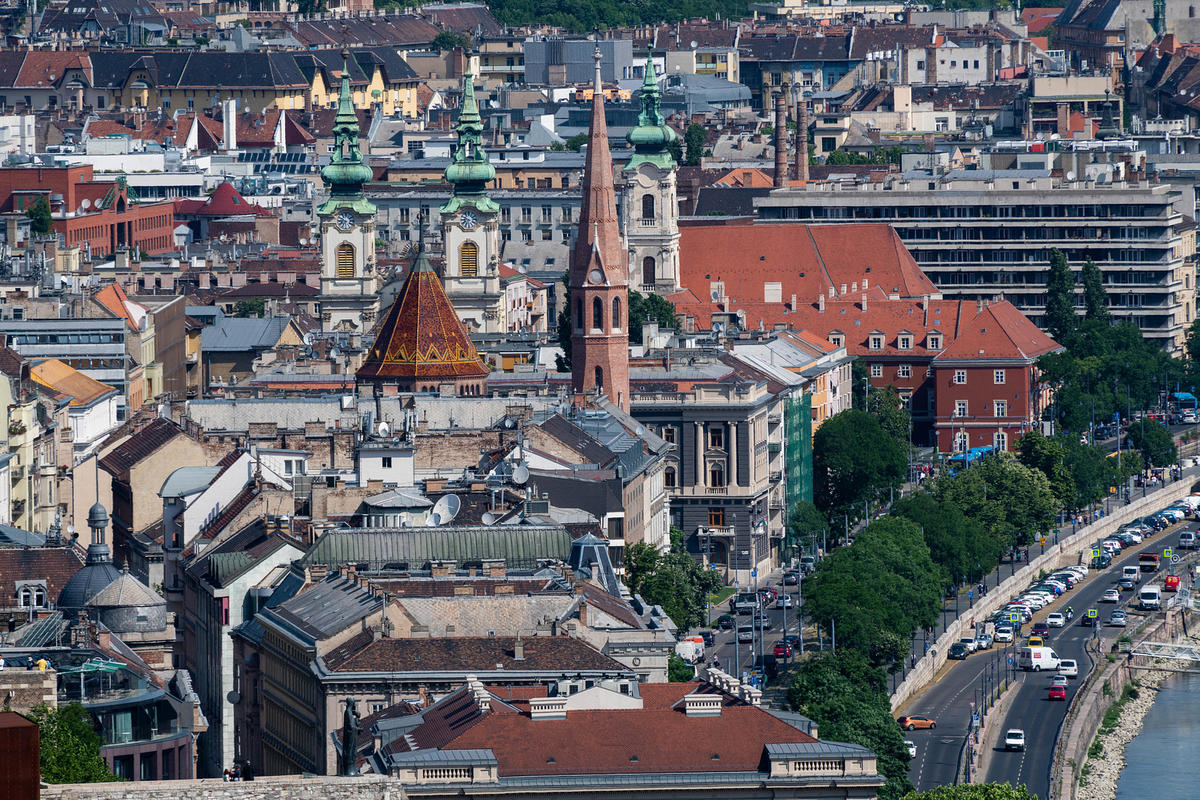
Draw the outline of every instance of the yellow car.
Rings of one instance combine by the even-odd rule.
[[[1027,646],[1033,647],[1040,646],[1044,646],[1044,639],[1040,636],[1035,635],[1029,637],[1028,641]]]

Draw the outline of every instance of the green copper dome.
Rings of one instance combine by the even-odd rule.
[[[444,172],[445,180],[454,186],[454,195],[441,209],[443,213],[452,213],[465,205],[471,205],[481,211],[492,212],[498,211],[498,207],[486,194],[487,185],[495,179],[496,171],[490,163],[482,142],[483,127],[474,93],[473,74],[465,73],[463,85],[463,100],[457,124],[458,145],[451,163]]]
[[[642,163],[650,163],[665,170],[673,169],[675,165],[669,149],[669,144],[677,138],[675,132],[666,124],[660,110],[661,93],[658,84],[652,58],[648,55],[641,95],[642,110],[639,115],[637,125],[630,129],[626,137],[629,144],[634,148],[635,154],[629,161],[628,168],[633,168]]]
[[[343,51],[343,67],[338,109],[333,128],[335,139],[333,156],[330,164],[323,168],[321,175],[333,197],[362,196],[362,184],[374,177],[370,167],[363,163],[358,141],[360,130],[356,113],[351,96],[348,64],[349,56],[348,51]]]

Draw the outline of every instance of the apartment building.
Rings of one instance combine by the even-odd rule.
[[[913,258],[946,298],[976,301],[1007,300],[1038,324],[1044,311],[1046,278],[1051,249],[1063,251],[1076,271],[1090,257],[1101,270],[1113,315],[1135,323],[1144,335],[1173,353],[1182,349],[1186,329],[1195,318],[1195,225],[1178,210],[1184,197],[1173,187],[1136,180],[1066,180],[1043,170],[953,171],[941,176],[912,172],[877,183],[814,183],[774,192],[754,202],[761,217],[766,220],[829,223],[887,222],[893,226]]]

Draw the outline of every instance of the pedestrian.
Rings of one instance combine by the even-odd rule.
[[[230,771],[227,767],[223,772],[223,782],[230,782],[231,778]]]

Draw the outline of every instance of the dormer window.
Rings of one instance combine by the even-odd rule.
[[[898,337],[898,348],[901,350],[911,350],[912,346],[913,338],[911,334],[900,334]]]
[[[828,334],[828,339],[833,346],[840,347],[844,346],[844,334],[840,331],[835,331]]]
[[[940,350],[942,346],[942,338],[940,334],[928,334],[928,347],[932,350]]]
[[[869,349],[874,350],[882,350],[884,346],[884,337],[882,333],[872,333],[869,337]]]

